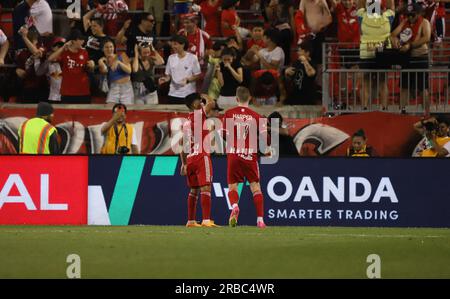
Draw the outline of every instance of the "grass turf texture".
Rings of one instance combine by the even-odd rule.
[[[331,228],[319,227],[270,227],[262,231],[254,227],[190,228],[170,226],[83,227],[0,226],[0,278],[66,278],[66,259],[69,254],[76,253],[81,257],[81,278],[366,278],[367,256],[374,253],[381,257],[381,278],[450,278],[450,229]]]

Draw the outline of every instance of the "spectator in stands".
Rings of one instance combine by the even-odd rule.
[[[387,5],[385,10],[377,0],[360,0],[357,13],[361,27],[360,50],[360,57],[361,61],[360,66],[363,69],[386,69],[391,67],[388,57],[383,55],[382,49],[388,49],[392,48],[390,39],[392,23],[395,15],[395,6],[393,0],[387,0]],[[364,73],[363,98],[362,102],[364,110],[367,110],[369,95],[373,86],[377,86],[378,88],[381,105],[383,110],[387,110],[387,98],[388,94],[387,85],[387,73]],[[381,15],[374,10],[373,3],[382,12]]]
[[[49,56],[48,60],[51,62],[60,62],[62,70],[61,96],[62,103],[69,104],[89,104],[91,100],[88,73],[94,71],[95,64],[89,57],[88,52],[83,47],[85,40],[84,35],[78,30],[73,30],[64,46],[60,48]]]
[[[339,53],[341,57],[342,65],[347,68],[354,68],[359,60],[359,51],[358,47],[360,42],[360,28],[357,15],[357,6],[355,0],[343,0],[339,2],[336,0],[332,0],[332,10],[336,12],[337,26],[338,26],[337,31],[338,42],[342,45],[339,45]]]
[[[301,0],[299,4],[299,9],[303,14],[305,19],[306,27],[310,29],[313,34],[312,45],[313,49],[312,56],[312,60],[315,64],[320,65],[322,64],[322,45],[325,39],[325,35],[324,33],[326,29],[332,22],[332,17],[326,0]]]
[[[158,104],[158,99],[157,84],[154,77],[155,73],[155,66],[164,65],[164,60],[157,51],[156,51],[151,43],[143,43],[135,46],[135,55],[132,61],[132,79],[135,101],[136,104]]]
[[[62,80],[62,71],[59,62],[50,62],[47,58],[44,62],[43,59],[35,59],[34,66],[35,71],[37,76],[41,76],[46,75],[49,83],[50,83],[50,92],[48,98],[49,102],[56,103],[61,103],[61,92],[60,92]],[[45,54],[43,49],[38,49],[35,44],[28,37],[29,32],[27,28],[22,26],[20,32],[28,49],[34,56],[43,58]],[[52,39],[51,48],[47,56],[48,56],[55,52],[59,49],[64,46],[65,39],[56,37]]]
[[[180,35],[185,35],[189,42],[188,51],[193,54],[197,57],[201,66],[203,65],[208,54],[208,50],[212,48],[212,43],[210,37],[208,33],[200,29],[197,25],[198,19],[198,15],[194,14],[186,14],[181,16],[183,27],[178,33]]]
[[[279,31],[278,37],[280,46],[283,50],[286,56],[285,55],[286,64],[290,64],[291,45],[293,38],[293,28],[295,28],[294,17],[294,10],[292,5],[291,0],[263,0],[269,3],[265,5],[265,13],[268,20],[272,27]]]
[[[83,22],[84,32],[88,35],[86,45],[85,47],[89,55],[89,56],[96,64],[100,58],[103,57],[103,50],[101,47],[109,38],[104,32],[104,22],[102,18],[93,18],[96,12],[96,9],[90,11],[83,16]]]
[[[439,120],[433,117],[426,119],[421,121],[414,124],[414,128],[420,135],[424,137],[421,146],[420,144],[421,149],[417,156],[424,157],[450,157],[450,149],[449,124],[448,120],[441,119]]]
[[[19,32],[20,28],[25,25],[27,28],[31,27],[30,13],[31,6],[39,0],[25,0],[17,4],[13,11],[13,24],[14,46],[17,51],[26,48],[23,40]]]
[[[110,36],[115,36],[119,30],[118,25],[119,16],[124,15],[128,12],[128,7],[127,3],[123,0],[99,0],[96,9],[97,13],[96,13],[95,17],[103,19],[105,23],[105,27],[104,29],[106,34]]]
[[[18,53],[16,60],[17,65],[16,72],[17,76],[20,80],[18,98],[19,102],[26,103],[36,103],[48,99],[48,84],[45,76],[37,76],[35,69],[35,65],[43,56],[44,49],[38,43],[38,33],[35,29],[28,31],[25,26],[19,30],[19,34],[27,35],[27,40],[36,48],[40,50],[33,53],[28,49],[21,49]]]
[[[431,37],[431,27],[428,20],[421,16],[422,8],[418,3],[411,5],[407,5],[406,16],[402,18],[401,22],[392,33],[391,36],[393,47],[408,56],[402,69],[429,69],[429,64],[428,58],[429,54],[429,44]],[[422,94],[425,108],[425,111],[429,111],[428,84],[428,73],[426,72],[402,73],[402,83],[400,97],[400,108],[402,113],[406,113],[406,105],[409,98],[414,98],[418,94]]]
[[[233,48],[236,52],[236,57],[239,61],[241,58],[241,54],[243,49],[243,45],[241,37],[238,35],[236,36],[232,36],[228,37],[225,41],[227,47],[229,48]]]
[[[40,35],[45,37],[51,35],[53,32],[53,18],[52,11],[48,3],[44,0],[36,0],[32,5],[30,10],[31,24],[35,26]]]
[[[98,61],[99,69],[102,74],[107,74],[107,77],[109,88],[107,95],[106,103],[111,103],[134,104],[134,98],[133,89],[130,76],[132,71],[131,65],[128,56],[124,53],[116,53],[116,47],[113,40],[109,39],[103,45],[104,56]]]
[[[282,68],[284,67],[285,61],[285,54],[282,48],[278,47],[278,31],[275,29],[267,29],[264,33],[263,39],[266,46],[266,48],[259,50],[256,54],[260,63],[260,69],[273,69],[281,72]]]
[[[4,64],[5,64],[5,59],[9,49],[9,42],[6,35],[4,33],[0,28],[0,66]]]
[[[101,154],[131,154],[138,155],[139,153],[137,135],[134,126],[126,122],[126,115],[127,109],[125,105],[119,103],[114,105],[112,109],[113,117],[101,127],[101,132],[104,137],[104,143],[101,149]]]
[[[256,51],[266,47],[266,46],[263,39],[264,33],[264,22],[261,21],[254,24],[251,31],[251,35],[250,39],[248,39],[246,44],[247,48],[247,50],[251,50],[252,49]]]
[[[279,146],[278,148],[279,156],[298,156],[299,153],[291,135],[290,135],[286,124],[283,123],[283,119],[282,115],[278,112],[272,112],[268,117],[268,128],[271,134],[278,133],[279,139]],[[278,127],[271,125],[274,124],[274,119],[278,119]]]
[[[189,43],[185,36],[176,35],[171,38],[171,46],[174,54],[170,55],[166,64],[165,75],[159,79],[159,84],[163,84],[170,81],[169,100],[171,104],[184,104],[185,98],[188,95],[196,92],[196,82],[201,76],[201,71],[199,62],[196,56],[186,51]]]
[[[221,58],[222,62],[216,68],[216,76],[221,87],[220,95],[217,102],[220,106],[229,105],[236,105],[236,90],[243,81],[243,69],[241,65],[239,60],[236,60],[235,50],[230,48],[226,48],[222,51]]]
[[[360,129],[352,135],[352,142],[351,146],[347,149],[347,157],[372,157],[377,156],[373,147],[369,145],[367,145],[367,138],[363,129]]]
[[[201,13],[204,19],[205,25],[204,30],[211,36],[216,37],[221,36],[221,0],[204,0],[200,5],[201,9]]]
[[[251,33],[251,38],[247,42],[247,53],[243,56],[241,61],[244,67],[249,67],[247,68],[254,69],[259,68],[258,62],[259,62],[257,55],[256,55],[261,49],[266,48],[263,38],[264,32],[264,22],[257,22],[253,27]]]
[[[134,54],[135,45],[146,42],[151,43],[155,46],[157,41],[153,30],[155,19],[153,15],[149,13],[144,13],[140,15],[140,19],[139,24],[135,27],[131,26],[131,20],[127,20],[122,28],[117,35],[116,40],[117,44],[123,44],[126,40],[127,48],[127,55],[133,58]]]
[[[316,71],[314,63],[311,58],[311,54],[313,50],[312,44],[309,40],[305,40],[302,44],[299,45],[297,53],[299,58],[290,66],[284,72],[287,90],[286,95],[286,100],[281,104],[294,105],[313,105],[317,104],[317,100],[320,99],[315,81]]]
[[[223,37],[236,36],[238,33],[238,28],[240,24],[240,20],[236,11],[236,7],[239,5],[240,1],[238,0],[224,0],[222,4],[221,23],[221,31]]]
[[[165,0],[144,0],[144,11],[153,15],[155,19],[156,27],[156,35],[159,36],[161,35],[161,28],[164,16],[165,4]]]
[[[221,87],[216,75],[216,68],[221,62],[221,58],[222,52],[226,47],[225,43],[221,41],[216,41],[212,48],[212,53],[209,57],[208,63],[208,67],[204,77],[201,92],[203,94],[207,94],[211,99],[215,100],[219,99]]]
[[[254,72],[252,78],[253,78],[251,88],[254,99],[253,103],[257,106],[264,105],[273,105],[277,104],[278,98],[280,97],[280,93],[283,89],[280,85],[280,74],[278,71],[270,69],[271,70],[260,70]]]

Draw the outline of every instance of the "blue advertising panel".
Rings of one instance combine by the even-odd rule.
[[[374,158],[369,159],[329,158],[296,158],[282,158],[274,165],[260,165],[261,185],[264,196],[265,221],[268,225],[285,226],[366,226],[389,227],[450,227],[450,190],[445,172],[450,166],[450,159],[396,159]],[[145,224],[152,225],[184,225],[187,219],[187,198],[189,190],[186,184],[186,178],[179,174],[180,162],[177,156],[140,157],[94,156],[89,158],[89,185],[101,191],[100,197],[90,193],[90,197],[103,198],[111,225]],[[213,157],[212,217],[218,225],[227,225],[230,210],[226,177],[226,157]],[[239,225],[256,225],[256,214],[250,189],[247,183],[240,186],[240,212]],[[197,220],[201,221],[201,208],[199,199],[197,210]]]

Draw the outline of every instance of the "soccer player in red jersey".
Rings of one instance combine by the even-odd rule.
[[[227,132],[227,159],[228,163],[227,176],[229,189],[228,196],[232,207],[232,211],[229,220],[229,226],[236,227],[239,214],[239,205],[238,207],[239,196],[237,190],[238,183],[243,183],[246,178],[250,184],[257,215],[257,226],[264,229],[266,226],[263,219],[264,214],[263,197],[260,185],[260,177],[258,161],[258,147],[257,136],[259,131],[261,133],[262,117],[248,107],[251,96],[249,90],[244,87],[238,87],[236,94],[239,105],[226,111],[223,119],[224,127]]]
[[[209,130],[205,129],[205,123],[207,116],[215,106],[215,102],[210,100],[204,105],[202,103],[202,96],[196,92],[186,97],[186,104],[191,111],[188,116],[188,120],[183,126],[183,150],[180,154],[182,163],[181,170],[181,175],[187,176],[187,183],[190,189],[188,197],[188,218],[187,227],[216,227],[210,216],[211,212],[211,186],[213,174],[209,148],[210,143],[208,139]],[[196,213],[197,198],[200,192],[202,211],[202,221],[201,225],[195,221]]]

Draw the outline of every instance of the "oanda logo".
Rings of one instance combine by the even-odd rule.
[[[332,197],[338,202],[343,202],[360,203],[368,201],[370,198],[372,203],[378,203],[382,200],[388,200],[392,203],[398,203],[398,198],[393,186],[389,177],[382,177],[374,187],[370,181],[363,177],[337,177],[337,180],[330,177],[323,177],[321,182],[315,182],[308,176],[303,176],[295,193],[292,182],[287,178],[283,176],[275,176],[267,183],[267,193],[271,199],[277,202],[284,202],[294,195],[293,202],[301,202],[304,198],[313,202],[330,202]],[[320,186],[322,187],[322,201],[320,198],[317,191]],[[284,185],[276,190],[284,190],[284,192],[275,192],[275,185]]]
[[[19,203],[24,204],[27,210],[38,210],[24,182],[19,174],[10,174],[7,179],[0,191],[0,210],[3,208],[4,204]],[[68,210],[68,204],[51,204],[49,201],[49,174],[41,174],[40,177],[40,201],[39,199],[40,205],[39,210],[50,210],[54,211],[57,210],[64,211]],[[15,186],[18,191],[19,195],[10,195],[11,191]]]

